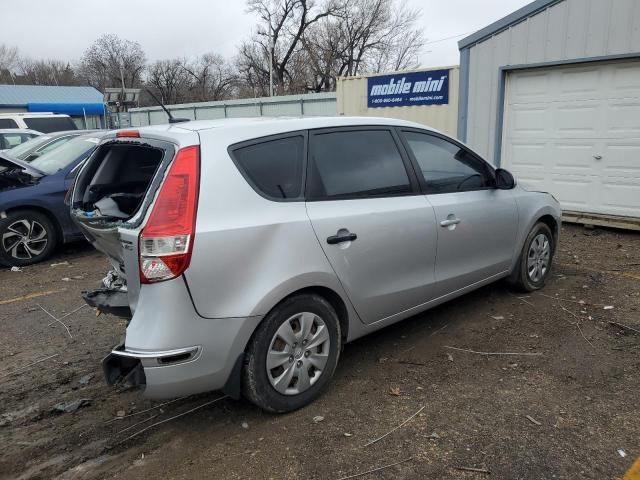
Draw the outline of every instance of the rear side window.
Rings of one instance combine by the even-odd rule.
[[[70,117],[42,117],[38,118],[24,118],[24,121],[28,128],[44,133],[48,133],[69,130],[77,130],[76,125]]]
[[[311,137],[310,152],[311,150],[309,173],[309,196],[311,200],[325,199],[356,198],[396,195],[411,192],[410,181],[403,161],[391,133],[387,130],[357,130],[316,134]]]
[[[16,122],[12,119],[8,119],[4,118],[6,119],[0,119],[0,128],[5,128],[9,129],[14,128],[18,128],[18,126]]]
[[[297,199],[302,197],[304,148],[304,136],[294,136],[285,138],[276,139],[238,148],[233,151],[233,155],[239,168],[252,186],[261,194],[269,198],[278,200],[287,199]]]

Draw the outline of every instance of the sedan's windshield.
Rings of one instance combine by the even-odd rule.
[[[94,149],[98,144],[100,139],[94,136],[82,136],[67,142],[67,143],[56,149],[46,153],[32,161],[30,165],[47,174],[51,175],[68,166],[75,160],[84,154]]]

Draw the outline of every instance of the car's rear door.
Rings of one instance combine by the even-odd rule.
[[[433,209],[419,191],[415,174],[401,147],[399,139],[392,129],[384,127],[352,127],[310,131],[307,176],[307,211],[318,240],[356,310],[365,323],[373,323],[403,312],[433,299],[435,250],[437,229]]]
[[[495,189],[495,181],[491,167],[464,146],[442,135],[420,129],[402,129],[401,133],[427,199],[433,207],[438,225],[436,272],[437,287],[439,296],[444,295],[504,273],[509,269],[512,262],[518,225],[517,206],[511,190]]]

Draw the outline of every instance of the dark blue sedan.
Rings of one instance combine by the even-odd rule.
[[[81,163],[93,152],[101,138],[107,132],[96,132],[78,137],[28,163],[5,157],[0,152],[0,264],[11,266],[24,266],[44,260],[53,252],[57,245],[82,238],[82,234],[71,220],[68,207],[64,203],[65,194],[70,186]]]

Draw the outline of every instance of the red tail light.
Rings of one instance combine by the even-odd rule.
[[[198,146],[191,146],[179,150],[171,166],[161,187],[147,223],[140,236],[139,252],[140,256],[140,283],[153,283],[174,278],[182,274],[190,264],[198,201],[200,160]]]

